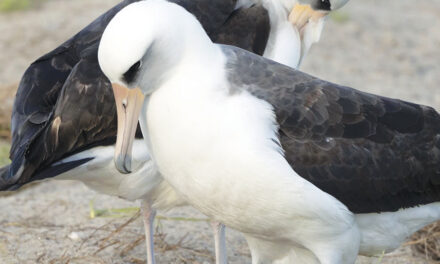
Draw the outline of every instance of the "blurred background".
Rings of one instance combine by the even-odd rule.
[[[301,69],[315,76],[364,91],[432,106],[440,111],[440,0],[351,0],[345,7],[330,17],[322,35],[321,42],[313,46]],[[0,220],[0,263],[144,263],[145,256],[143,229],[137,213],[136,204],[125,202],[116,198],[97,194],[76,182],[52,182],[32,185],[15,194],[3,194],[0,198],[0,206],[2,213]],[[0,0],[0,166],[8,163],[9,139],[9,122],[14,95],[22,74],[31,62],[55,48],[119,1],[115,0]],[[156,245],[158,263],[213,263],[213,242],[210,230],[204,216],[189,208],[183,208],[164,213],[160,212],[157,226]],[[396,252],[372,258],[360,258],[358,263],[440,263],[440,225],[435,224],[418,233]],[[227,244],[230,263],[250,263],[249,252],[241,234],[227,229]]]

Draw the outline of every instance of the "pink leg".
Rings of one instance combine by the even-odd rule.
[[[211,224],[214,234],[215,244],[216,264],[227,264],[226,244],[225,239],[225,226],[222,224],[218,222],[211,222]]]
[[[141,214],[143,219],[146,239],[147,257],[147,264],[155,264],[154,249],[154,231],[153,227],[154,219],[156,214],[156,210],[152,208],[150,203],[146,200],[142,200],[141,203]]]

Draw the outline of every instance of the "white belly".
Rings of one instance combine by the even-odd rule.
[[[148,130],[153,158],[165,179],[192,205],[213,219],[244,232],[256,234],[262,237],[269,235],[273,237],[310,237],[309,230],[300,228],[303,222],[313,226],[329,225],[333,228],[332,232],[340,228],[344,230],[353,224],[352,216],[345,206],[331,196],[321,191],[295,173],[284,158],[278,146],[273,140],[277,140],[275,121],[271,106],[246,93],[232,95],[199,87],[179,87],[179,83],[189,83],[175,80],[169,83],[152,94],[148,104],[144,131]],[[321,229],[321,236],[327,231]]]

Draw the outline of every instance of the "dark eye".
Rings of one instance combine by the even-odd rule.
[[[318,10],[322,10],[329,11],[331,10],[331,4],[329,0],[316,0],[314,6],[313,4],[314,9]]]
[[[129,84],[133,82],[139,69],[141,65],[141,61],[138,61],[129,68],[128,71],[123,74],[123,78],[126,83]]]

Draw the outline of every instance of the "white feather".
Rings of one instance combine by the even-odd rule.
[[[185,205],[185,202],[176,194],[168,183],[163,180],[149,154],[144,144],[143,140],[135,140],[133,147],[133,157],[135,170],[129,174],[123,174],[116,170],[113,159],[115,149],[114,145],[101,147],[96,147],[68,157],[54,164],[56,165],[86,158],[92,158],[94,159],[74,169],[59,175],[54,179],[61,180],[75,180],[80,181],[90,188],[101,193],[118,197],[133,201],[140,199],[148,200],[152,203],[154,208],[167,210],[173,207]]]
[[[390,212],[363,214],[356,215],[356,220],[362,233],[360,250],[360,254],[370,256],[392,251],[399,247],[406,239],[419,229],[440,219],[440,203],[438,202],[411,208],[403,209],[396,212]]]

